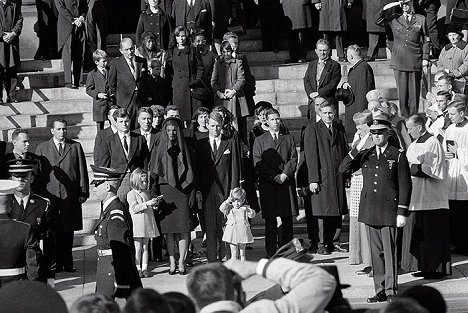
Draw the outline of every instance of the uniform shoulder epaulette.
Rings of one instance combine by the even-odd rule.
[[[47,211],[51,203],[49,199],[44,197],[37,194],[35,194],[31,195],[37,198],[46,202],[46,206],[45,211]]]

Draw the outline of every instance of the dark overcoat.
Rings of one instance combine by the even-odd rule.
[[[109,100],[97,98],[99,93],[104,93],[110,95],[109,91],[109,87],[107,78],[96,68],[91,71],[87,74],[86,88],[86,92],[93,100],[93,121],[99,122],[106,121],[109,108],[112,102],[109,98]]]
[[[377,159],[376,147],[359,152],[355,148],[351,152],[352,157],[349,155],[344,159],[339,169],[341,173],[362,169],[363,181],[363,186],[360,199],[358,221],[373,226],[396,226],[396,221],[397,215],[406,215],[410,204],[412,188],[410,168],[404,151],[389,145],[388,145],[381,156]]]
[[[197,108],[201,106],[201,102],[198,101],[191,96],[189,84],[194,81],[203,77],[204,66],[199,54],[195,52],[195,48],[187,47],[180,49],[174,47],[173,49],[169,49],[168,53],[169,53],[168,65],[172,70],[173,73],[172,84],[173,95],[172,100],[172,104],[177,106],[180,111],[180,117],[182,121],[186,121],[191,120],[193,114]]]
[[[314,216],[338,216],[348,214],[348,209],[345,188],[345,182],[346,176],[338,171],[339,165],[348,152],[348,146],[346,141],[344,128],[341,123],[333,121],[333,138],[324,122],[321,120],[314,125],[311,125],[306,128],[304,135],[304,155],[308,171],[308,183],[318,183],[320,187],[319,194],[311,194],[312,209]]]
[[[127,134],[130,136],[130,142],[128,156],[127,158],[118,133],[113,134],[107,141],[105,146],[101,148],[100,156],[101,160],[101,166],[113,168],[123,172],[129,171],[131,172],[137,168],[147,168],[149,156],[148,147],[144,137],[136,133],[131,132]]]
[[[266,132],[255,139],[253,147],[253,159],[259,182],[260,200],[263,218],[274,218],[278,216],[286,216],[297,215],[298,206],[296,192],[295,174],[298,160],[295,142],[292,135],[279,133],[276,146],[274,140],[270,132]],[[274,181],[275,176],[284,173],[289,177],[283,184],[279,184]]]
[[[392,0],[363,0],[363,19],[366,20],[366,28],[367,32],[378,33],[385,33],[385,27],[377,24],[376,21],[379,13],[386,4],[392,2]]]
[[[111,140],[114,133],[111,127],[110,126],[102,130],[98,131],[95,139],[95,143],[94,147],[93,152],[94,165],[99,166],[104,166],[103,155],[105,152],[107,148],[107,142]]]
[[[345,125],[346,133],[351,136],[355,133],[356,129],[355,125],[353,121],[353,115],[358,112],[361,112],[365,109],[367,109],[367,102],[366,95],[368,91],[375,89],[375,83],[374,74],[371,66],[366,62],[361,59],[353,66],[349,69],[348,76],[348,82],[354,94],[354,101],[350,105],[346,106],[345,111]]]
[[[318,60],[311,61],[309,64],[303,80],[304,82],[304,87],[308,98],[311,92],[318,92],[319,96],[323,97],[329,101],[334,103],[336,102],[335,97],[336,90],[341,79],[341,67],[339,63],[329,58],[326,62],[318,83],[316,78],[317,72],[317,66]]]
[[[8,68],[20,65],[19,42],[19,37],[21,33],[23,25],[23,17],[21,13],[21,1],[15,0],[7,0],[5,5],[0,7],[0,65],[4,68]],[[17,36],[9,43],[4,42],[2,38],[5,32],[12,32],[12,31],[16,33]]]
[[[345,9],[349,0],[312,0],[312,4],[321,3],[322,6],[319,15],[320,19],[319,24],[319,30],[327,32],[338,32],[347,30],[347,22]]]
[[[141,41],[141,37],[144,32],[149,31],[153,32],[157,37],[158,43],[160,48],[166,50],[168,49],[170,35],[173,31],[172,22],[172,18],[160,7],[158,7],[158,13],[153,13],[149,8],[141,13],[138,21],[136,33],[136,40],[137,46],[141,46],[144,43]]]
[[[215,63],[211,79],[211,84],[215,97],[215,105],[221,105],[228,109],[235,117],[243,117],[249,115],[249,109],[243,89],[246,81],[244,73],[243,64],[241,60],[233,58],[226,62],[223,57]],[[232,89],[236,91],[236,93],[232,99],[221,99],[216,94],[217,90],[223,93],[227,89]]]
[[[86,159],[81,144],[70,139],[65,139],[65,142],[62,155],[60,156],[53,140],[51,139],[38,145],[36,150],[36,154],[43,157],[42,190],[38,193],[43,195],[51,201],[51,208],[57,216],[57,225],[58,229],[64,232],[81,230],[83,226],[82,215],[82,207],[77,198],[82,197],[89,198],[89,180]]]
[[[67,40],[70,35],[72,34],[73,30],[76,26],[72,24],[75,18],[79,18],[81,16],[85,19],[88,9],[87,0],[55,0],[55,4],[58,11],[57,32],[57,36],[58,48],[59,52],[63,47]],[[84,29],[85,25],[80,26]]]
[[[210,41],[212,37],[212,11],[210,3],[208,0],[196,0],[192,9],[195,12],[194,29],[201,29],[205,30],[207,40]],[[187,27],[187,17],[186,13],[188,5],[187,0],[174,0],[172,4],[172,12],[171,14],[176,26],[182,25]]]
[[[315,7],[310,5],[304,6],[303,1],[291,0],[283,0],[282,4],[285,17],[289,19],[292,25],[293,30],[298,29],[313,28],[312,14],[311,10],[315,10]]]

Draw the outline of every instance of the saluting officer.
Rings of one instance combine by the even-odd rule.
[[[6,283],[13,281],[26,279],[35,280],[39,280],[39,270],[38,259],[40,256],[40,251],[37,240],[35,240],[28,224],[10,219],[8,215],[11,209],[12,196],[19,183],[11,180],[0,180],[0,251],[1,255],[0,260],[0,287]]]
[[[142,286],[141,281],[135,263],[135,252],[131,217],[127,207],[120,200],[116,193],[123,173],[116,171],[115,169],[91,165],[94,174],[94,178],[92,182],[97,197],[103,204],[101,217],[95,228],[95,236],[97,244],[97,252],[98,256],[96,282],[96,293],[118,298],[128,298],[132,291]]]
[[[29,224],[35,239],[39,241],[43,256],[41,259],[41,280],[46,280],[53,287],[55,275],[55,235],[54,220],[52,212],[49,208],[50,202],[47,198],[42,197],[36,194],[31,191],[31,185],[35,177],[33,173],[36,161],[28,159],[16,159],[8,161],[9,172],[12,180],[18,182],[19,186],[15,189],[9,218]]]
[[[405,152],[388,144],[390,122],[388,116],[380,111],[374,116],[370,131],[375,146],[367,150],[359,151],[355,148],[345,157],[339,168],[341,172],[362,170],[363,178],[363,186],[360,203],[358,220],[366,225],[369,235],[374,284],[376,295],[367,299],[369,303],[386,301],[390,303],[397,292],[397,256],[396,241],[397,227],[405,226],[412,189],[410,170]]]

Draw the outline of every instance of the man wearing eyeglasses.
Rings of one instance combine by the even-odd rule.
[[[388,116],[382,112],[377,112],[381,114],[374,115],[370,131],[375,146],[367,150],[359,151],[355,148],[346,156],[340,166],[339,171],[343,173],[350,171],[354,172],[362,168],[363,176],[363,186],[360,204],[358,221],[364,223],[369,234],[372,267],[374,273],[373,278],[376,295],[367,299],[369,303],[392,301],[397,292],[397,256],[396,241],[397,227],[405,226],[411,195],[412,187],[410,169],[404,151],[393,146],[388,143],[390,123]]]

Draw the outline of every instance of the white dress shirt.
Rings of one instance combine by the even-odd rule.
[[[219,150],[221,139],[221,135],[215,138],[216,137],[213,137],[209,136],[210,145],[212,150],[213,152],[214,150],[214,141],[216,141],[217,150]]]
[[[59,144],[62,144],[62,151],[64,151],[65,145],[65,140],[64,140],[60,142],[54,138],[53,139],[54,143],[57,149],[57,151],[60,151]]]
[[[28,195],[23,198],[18,197],[15,193],[14,196],[18,204],[22,203],[21,202],[22,199],[23,201],[23,205],[22,209],[24,210],[29,200],[30,196],[31,195]]]
[[[127,157],[128,157],[128,153],[129,151],[125,151],[124,145],[124,141],[123,137],[126,136],[126,140],[128,148],[128,150],[130,150],[130,134],[129,132],[127,133],[118,132],[118,135],[120,139],[122,146],[123,149],[126,156]]]

